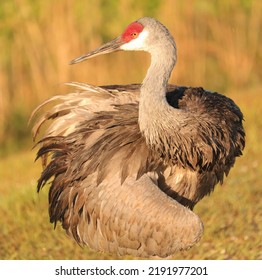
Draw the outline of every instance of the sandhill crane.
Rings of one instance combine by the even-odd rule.
[[[50,180],[52,180],[49,192],[49,209],[50,221],[55,224],[60,221],[66,232],[82,245],[87,245],[95,250],[116,253],[122,255],[129,254],[142,257],[158,256],[165,257],[190,247],[200,240],[203,233],[203,225],[199,217],[192,211],[195,204],[205,196],[211,193],[217,183],[221,183],[235,162],[235,158],[241,155],[245,144],[245,135],[242,123],[243,117],[241,111],[232,100],[220,94],[207,91],[201,88],[183,87],[167,84],[176,61],[176,45],[173,38],[164,25],[152,18],[145,17],[131,23],[119,37],[72,61],[73,64],[95,56],[121,50],[136,50],[149,52],[151,56],[151,64],[141,85],[92,86],[87,84],[71,83],[77,90],[73,93],[52,97],[33,111],[33,118],[46,108],[38,118],[32,131],[35,139],[43,123],[52,120],[40,141],[37,157],[43,159],[43,171],[38,182],[38,191]]]

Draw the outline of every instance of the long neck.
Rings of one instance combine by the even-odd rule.
[[[168,103],[166,99],[166,91],[169,78],[176,61],[176,49],[174,44],[169,43],[165,46],[161,46],[150,51],[151,55],[151,63],[146,76],[142,84],[140,96],[139,113],[139,124],[141,132],[145,137],[148,143],[153,144],[153,141],[160,137],[161,131],[171,128],[167,126],[172,123],[172,115],[173,108]]]

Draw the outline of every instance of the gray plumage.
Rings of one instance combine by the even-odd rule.
[[[80,244],[86,244],[95,250],[146,257],[153,256],[165,257],[192,246],[200,239],[203,232],[203,225],[200,219],[192,210],[197,202],[212,191],[217,183],[221,183],[235,162],[235,158],[241,155],[245,144],[245,135],[242,123],[243,117],[241,111],[232,100],[220,94],[206,91],[201,88],[180,87],[166,84],[176,61],[176,48],[174,40],[166,28],[153,18],[143,18],[137,21],[140,34],[134,34],[133,25],[124,34],[96,50],[71,62],[76,63],[99,54],[120,50],[145,50],[151,54],[151,64],[142,85],[118,85],[98,87],[79,83],[70,83],[76,89],[75,93],[53,97],[38,107],[32,114],[34,118],[45,108],[54,103],[53,107],[40,115],[33,128],[34,138],[38,134],[41,127],[48,119],[52,121],[39,142],[40,146],[37,157],[43,159],[43,172],[38,182],[38,191],[51,179],[49,195],[49,207],[50,221],[54,223],[61,222],[64,230]],[[135,38],[129,43],[125,37],[129,30]]]

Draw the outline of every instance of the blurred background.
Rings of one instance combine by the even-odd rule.
[[[168,27],[176,40],[178,51],[178,61],[169,83],[191,86],[201,86],[212,91],[218,91],[234,99],[244,113],[247,138],[247,145],[243,157],[239,159],[223,187],[218,186],[212,196],[203,200],[196,208],[206,227],[206,231],[201,243],[189,251],[179,254],[173,258],[208,259],[262,259],[261,225],[262,221],[262,169],[261,165],[262,151],[261,147],[262,131],[261,111],[262,107],[262,0],[222,0],[218,1],[200,0],[146,0],[142,1],[128,0],[44,0],[9,0],[0,2],[0,177],[0,215],[4,225],[0,229],[0,259],[9,259],[118,258],[93,253],[87,249],[80,248],[65,236],[59,227],[55,232],[48,221],[46,190],[38,196],[35,192],[35,185],[41,169],[39,163],[34,163],[35,150],[31,149],[33,145],[28,120],[33,109],[49,97],[68,92],[61,85],[66,82],[75,81],[99,85],[112,84],[141,83],[150,62],[149,56],[144,53],[120,52],[100,57],[75,65],[68,65],[69,61],[119,35],[129,23],[143,16],[155,17]]]

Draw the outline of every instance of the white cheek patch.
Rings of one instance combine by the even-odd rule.
[[[148,35],[148,31],[147,30],[143,30],[136,39],[134,39],[127,43],[123,44],[120,48],[122,50],[146,50],[145,39],[146,39]]]

